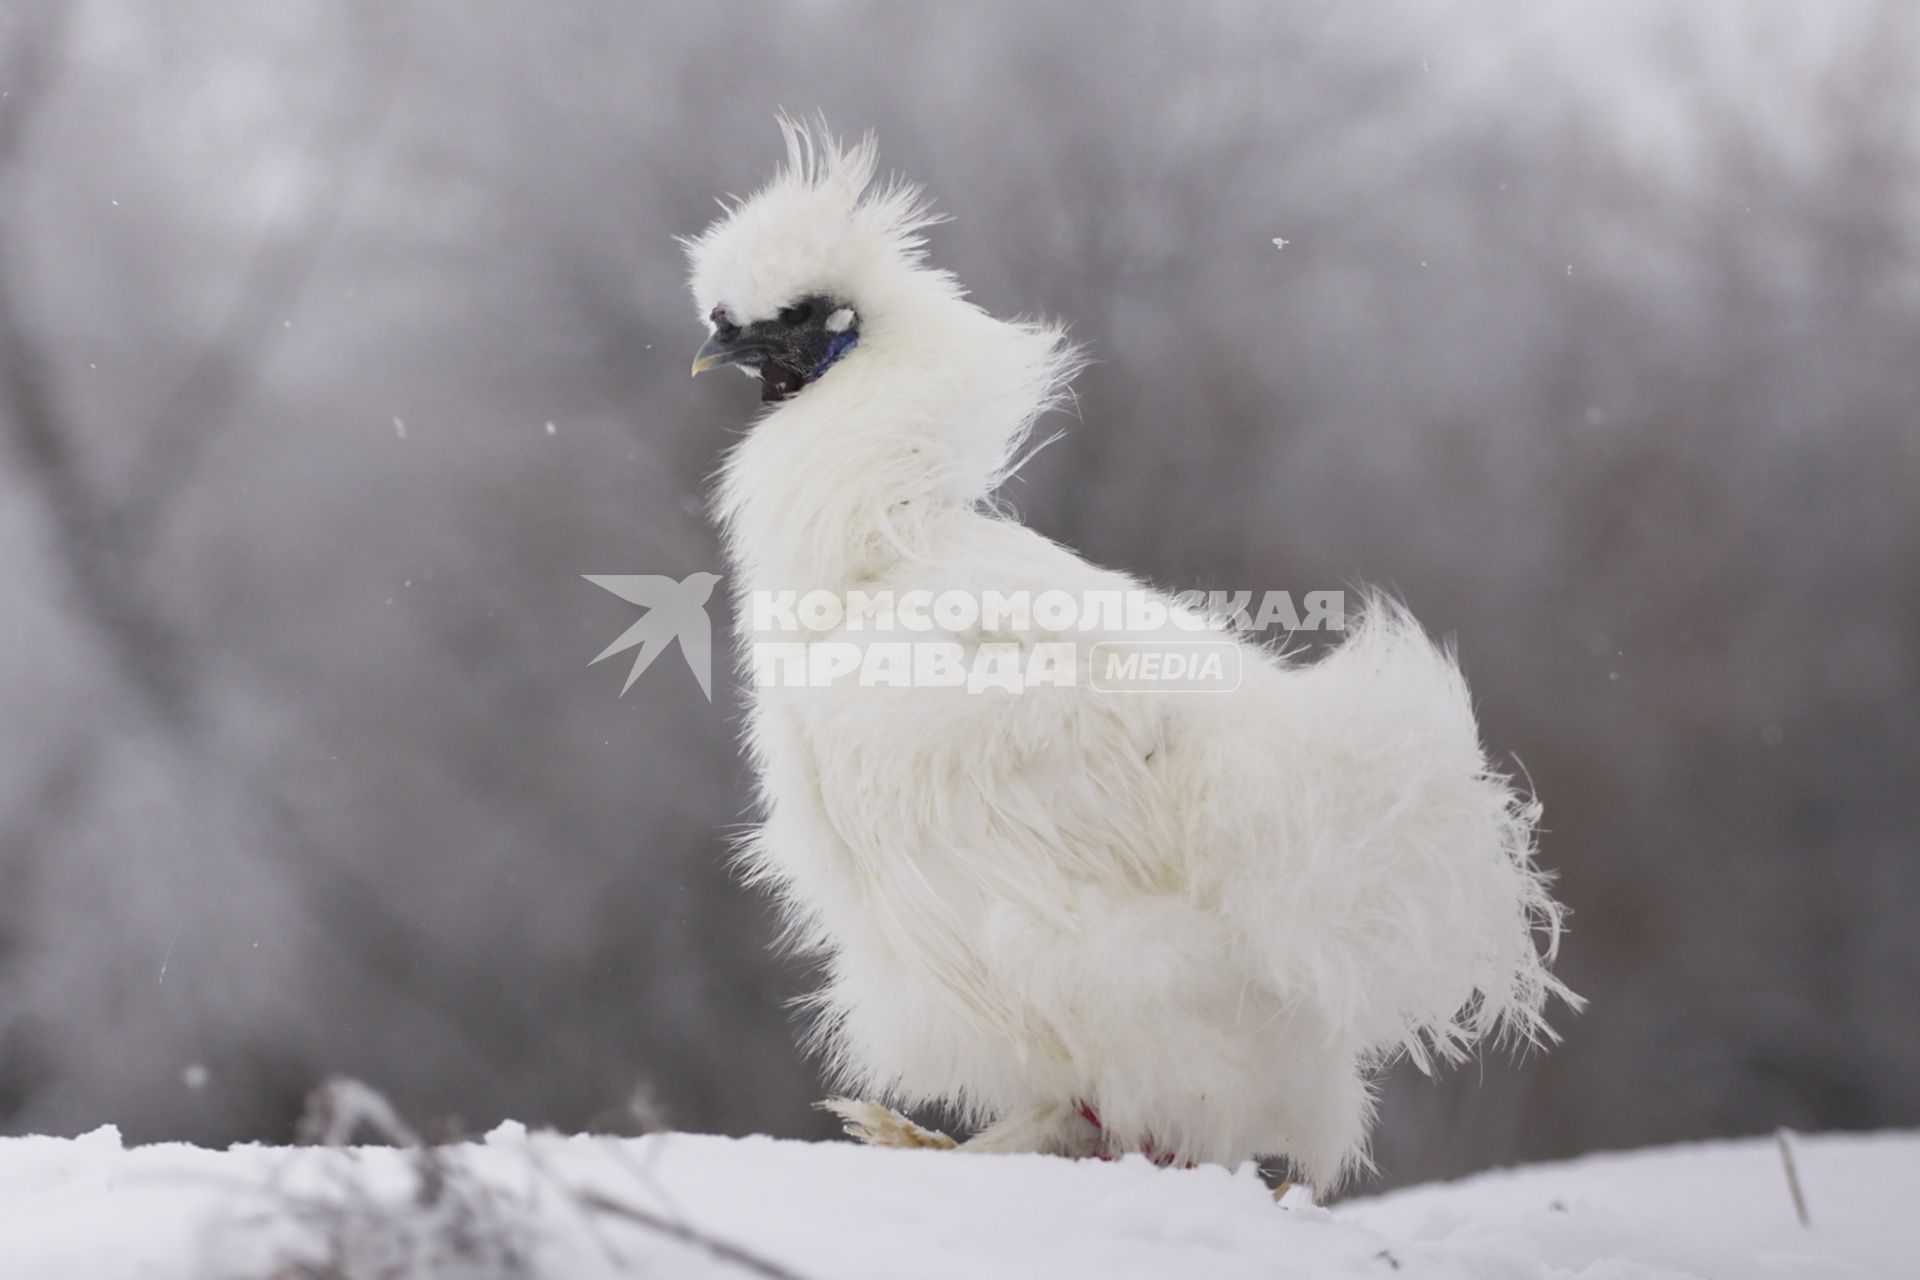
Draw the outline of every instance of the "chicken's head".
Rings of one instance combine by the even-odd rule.
[[[876,149],[871,135],[851,147],[839,143],[820,125],[808,126],[783,118],[787,163],[765,187],[733,205],[701,235],[685,242],[691,265],[691,289],[710,336],[693,359],[693,374],[729,364],[760,378],[764,402],[778,402],[798,393],[886,325],[891,304],[918,285],[951,290],[951,278],[923,267],[923,228],[937,221],[918,188],[898,181],[875,185]]]

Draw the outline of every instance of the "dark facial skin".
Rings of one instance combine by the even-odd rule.
[[[763,403],[776,403],[791,397],[815,379],[858,340],[857,317],[835,332],[827,324],[836,313],[852,311],[845,304],[821,294],[795,300],[772,318],[744,326],[737,324],[722,305],[710,313],[715,332],[695,358],[694,374],[725,364],[735,364],[757,370],[760,376]]]

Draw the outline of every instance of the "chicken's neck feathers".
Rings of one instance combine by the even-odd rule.
[[[939,314],[868,337],[816,383],[766,414],[728,455],[715,502],[738,574],[735,590],[842,590],[929,555],[960,523],[995,519],[983,508],[1038,414],[1046,408],[1069,372],[1071,357],[1056,331],[995,320],[962,302]]]

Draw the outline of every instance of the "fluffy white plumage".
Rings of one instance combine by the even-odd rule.
[[[1533,1042],[1552,1038],[1542,1013],[1552,995],[1577,1002],[1548,972],[1562,917],[1532,859],[1537,808],[1488,765],[1457,666],[1395,605],[1375,600],[1341,648],[1307,666],[1244,643],[1246,678],[1236,695],[1130,695],[1048,686],[1009,696],[950,688],[755,688],[746,732],[765,815],[742,854],[749,876],[778,894],[793,943],[824,963],[814,1031],[839,1086],[906,1107],[938,1105],[981,1132],[972,1146],[1074,1152],[1141,1150],[1201,1163],[1280,1155],[1323,1190],[1366,1163],[1371,1071],[1402,1052],[1426,1069],[1504,1031]],[[698,308],[750,325],[809,295],[844,299],[858,311],[858,345],[792,397],[774,405],[727,456],[717,497],[742,608],[750,591],[1144,589],[1017,524],[991,501],[1036,417],[1058,400],[1079,359],[1058,328],[994,319],[967,301],[952,276],[924,265],[921,231],[936,220],[914,186],[874,183],[875,149],[785,121],[787,166],[688,245]],[[975,631],[915,638],[1036,643],[1055,637]]]

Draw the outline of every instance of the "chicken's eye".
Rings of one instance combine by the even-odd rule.
[[[805,323],[812,317],[813,309],[811,303],[804,302],[783,308],[778,313],[778,319],[785,326],[792,327]]]

